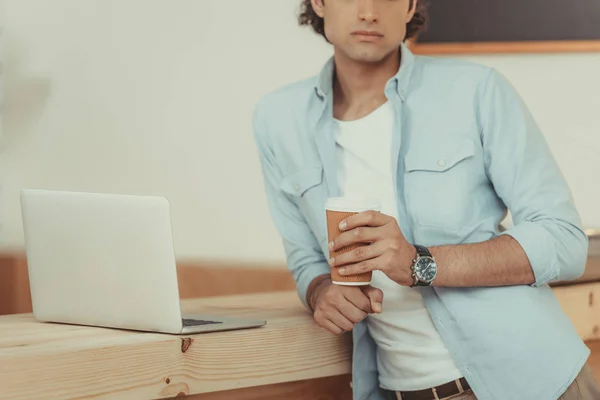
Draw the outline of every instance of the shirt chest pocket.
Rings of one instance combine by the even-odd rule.
[[[299,208],[301,213],[320,244],[326,240],[326,227],[325,212],[324,208],[326,193],[323,183],[323,169],[320,165],[313,167],[307,167],[286,175],[282,180],[280,184],[280,189],[284,192],[292,197]]]
[[[433,145],[422,145],[412,146],[405,159],[405,198],[408,211],[414,223],[418,225],[457,231],[461,230],[471,219],[469,196],[474,187],[474,171],[476,167],[476,150],[473,141],[465,139],[448,143],[437,143]]]

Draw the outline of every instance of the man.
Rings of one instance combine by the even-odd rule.
[[[585,362],[590,353],[563,312],[547,283],[575,278],[583,274],[588,244],[569,190],[535,122],[509,83],[493,69],[460,61],[413,56],[404,42],[417,34],[426,21],[425,8],[414,0],[304,0],[300,23],[310,25],[333,45],[334,55],[316,78],[293,84],[264,97],[256,108],[254,126],[272,218],[281,236],[301,300],[313,312],[316,323],[335,334],[353,331],[353,390],[355,399],[460,399],[501,400],[600,399],[600,393]],[[328,244],[324,206],[327,197],[355,195],[378,199],[382,205],[381,212],[364,212],[341,222],[342,236]],[[329,263],[345,275],[374,270],[372,285],[364,289],[331,285]],[[328,252],[356,242],[371,244],[328,261]],[[515,225],[503,232],[498,227],[510,209]]]

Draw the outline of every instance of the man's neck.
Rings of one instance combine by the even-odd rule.
[[[333,83],[334,103],[334,118],[341,120],[353,120],[361,118],[369,114],[387,101],[385,94],[385,87],[388,80],[398,72],[400,61],[399,51],[391,54],[378,63],[358,63],[349,59],[338,52],[334,55],[335,65],[335,71]]]

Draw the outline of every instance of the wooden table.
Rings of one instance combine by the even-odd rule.
[[[120,399],[151,399],[230,390],[326,377],[347,375],[350,371],[350,337],[334,337],[316,326],[293,291],[267,294],[186,300],[182,302],[184,311],[213,313],[220,315],[233,314],[262,318],[268,321],[265,327],[233,331],[180,336],[36,322],[30,314],[19,314],[0,317],[0,398],[17,399],[75,398]],[[348,387],[349,377],[344,385]]]
[[[193,399],[209,400],[222,399],[350,399],[350,336],[335,337],[315,325],[294,292],[273,293],[188,300],[183,301],[184,311],[242,315],[267,319],[267,326],[244,330],[180,336],[36,322],[29,313],[0,317],[0,397],[10,399],[150,399],[192,395]],[[600,282],[555,288],[558,298],[585,340],[600,339]]]

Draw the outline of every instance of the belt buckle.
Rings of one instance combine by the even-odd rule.
[[[460,379],[456,379],[454,382],[458,391],[457,395],[458,394],[462,394],[465,392],[464,387],[463,388],[461,381],[460,383]],[[438,395],[436,387],[432,387],[431,389],[434,397],[434,400],[442,400]]]
[[[459,391],[459,394],[461,394],[465,392],[465,391],[462,385],[460,378],[456,380],[455,381],[455,382]]]

